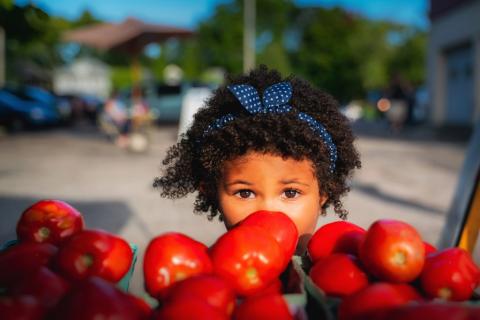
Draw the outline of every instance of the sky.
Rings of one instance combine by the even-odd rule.
[[[97,17],[103,20],[113,22],[120,22],[129,16],[139,18],[152,23],[167,24],[180,27],[194,28],[201,21],[209,17],[214,11],[217,4],[230,2],[232,0],[137,0],[133,1],[121,0],[17,0],[16,3],[21,4],[32,2],[50,14],[65,17],[69,19],[76,19],[84,9],[88,9]],[[322,6],[326,7],[339,6],[347,10],[373,19],[393,21],[416,26],[423,29],[428,27],[427,11],[428,7],[428,0],[293,0],[298,6]],[[258,16],[263,13],[257,12]]]

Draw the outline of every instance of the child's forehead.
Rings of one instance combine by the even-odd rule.
[[[279,155],[270,153],[250,152],[246,154],[224,162],[222,167],[224,175],[241,174],[255,173],[259,174],[258,170],[266,170],[281,173],[279,172],[285,173],[300,174],[311,173],[315,175],[314,163],[308,159],[295,159],[292,157],[286,157]]]

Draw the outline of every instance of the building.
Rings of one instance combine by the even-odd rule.
[[[431,103],[431,122],[437,126],[452,125],[471,126],[476,122],[480,121],[480,0],[430,0],[430,10],[429,14],[431,23],[428,48],[427,65],[427,75],[428,87]]]
[[[55,93],[60,94],[87,95],[95,96],[101,98],[106,98],[110,95],[111,86],[110,71],[108,66],[99,60],[91,58],[79,58],[70,65],[55,70],[53,78],[53,86]]]

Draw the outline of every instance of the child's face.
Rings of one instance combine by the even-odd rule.
[[[223,214],[227,229],[242,220],[249,214],[259,210],[280,211],[286,213],[295,223],[298,229],[300,237],[307,237],[312,234],[315,228],[320,211],[327,198],[320,196],[318,182],[314,171],[312,162],[308,160],[297,161],[290,158],[285,160],[276,155],[255,153],[251,152],[246,155],[225,163],[223,169],[223,177],[218,187],[220,209]]]

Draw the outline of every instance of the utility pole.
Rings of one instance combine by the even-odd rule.
[[[6,56],[5,49],[6,51],[5,38],[5,34],[4,30],[1,26],[0,29],[0,88],[4,86],[5,84],[6,65],[5,60],[6,60]]]
[[[244,72],[247,72],[254,68],[255,68],[255,53],[256,55],[255,46],[255,40],[256,6],[256,0],[244,0],[244,32],[243,55],[243,68]]]

